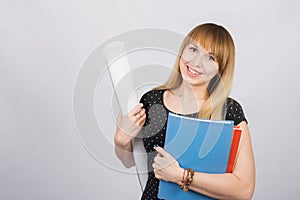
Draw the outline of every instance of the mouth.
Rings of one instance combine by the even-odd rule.
[[[187,65],[186,64],[187,70],[188,75],[192,77],[196,77],[202,74],[204,73],[202,73]]]

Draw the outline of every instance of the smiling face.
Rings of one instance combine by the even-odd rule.
[[[191,89],[197,99],[206,99],[203,97],[208,97],[205,102],[212,102],[210,103],[204,103],[201,107],[201,111],[198,117],[208,119],[224,119],[223,113],[223,108],[231,89],[233,79],[235,58],[235,49],[233,40],[229,32],[222,26],[211,23],[206,23],[197,26],[190,31],[184,39],[181,44],[177,58],[171,75],[164,85],[155,89],[175,89]]]
[[[216,56],[211,53],[209,49],[204,49],[201,45],[196,43],[191,42],[187,44],[188,45],[184,48],[180,61],[180,70],[182,77],[183,82],[187,83],[191,86],[200,86],[204,84],[208,84],[211,79],[217,74],[219,69],[219,65],[216,59]]]

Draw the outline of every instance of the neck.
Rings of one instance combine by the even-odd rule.
[[[179,104],[181,111],[181,113],[192,113],[199,112],[200,109],[203,104],[207,100],[209,96],[208,94],[207,87],[200,87],[202,86],[192,87],[184,83],[182,83],[178,88],[172,89],[172,93],[176,96],[176,100]]]
[[[187,85],[186,83],[182,83],[178,88],[177,95],[186,98],[192,98],[198,100],[205,100],[209,98],[209,94],[206,85],[196,86]]]

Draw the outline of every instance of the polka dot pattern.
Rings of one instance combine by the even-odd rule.
[[[153,170],[152,164],[156,155],[153,145],[157,144],[162,147],[164,147],[167,119],[168,113],[172,112],[165,107],[163,103],[163,94],[165,90],[151,90],[143,95],[140,101],[144,106],[146,110],[146,114],[147,118],[144,126],[141,132],[143,139],[144,146],[148,155],[148,178],[147,182],[146,187],[142,195],[142,200],[159,200],[158,196],[157,198],[159,184],[159,180],[155,178]],[[236,125],[243,121],[247,122],[243,112],[242,108],[238,102],[231,98],[228,98],[226,104],[227,102],[227,107],[226,120],[233,120],[235,125]],[[198,112],[193,114],[185,115],[191,117],[198,117]]]

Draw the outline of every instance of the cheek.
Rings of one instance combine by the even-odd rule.
[[[181,56],[180,63],[180,71],[184,70],[185,68],[185,64],[187,61],[183,58]]]
[[[213,74],[214,75],[218,73],[218,68],[215,66],[214,66],[210,68],[209,74]]]
[[[218,73],[219,67],[217,63],[214,63],[210,61],[205,64],[203,65],[206,67],[204,67],[206,74],[212,74],[214,75]]]
[[[181,59],[185,60],[183,61],[185,62],[193,59],[194,55],[195,54],[193,54],[187,50],[184,50],[182,54]]]

